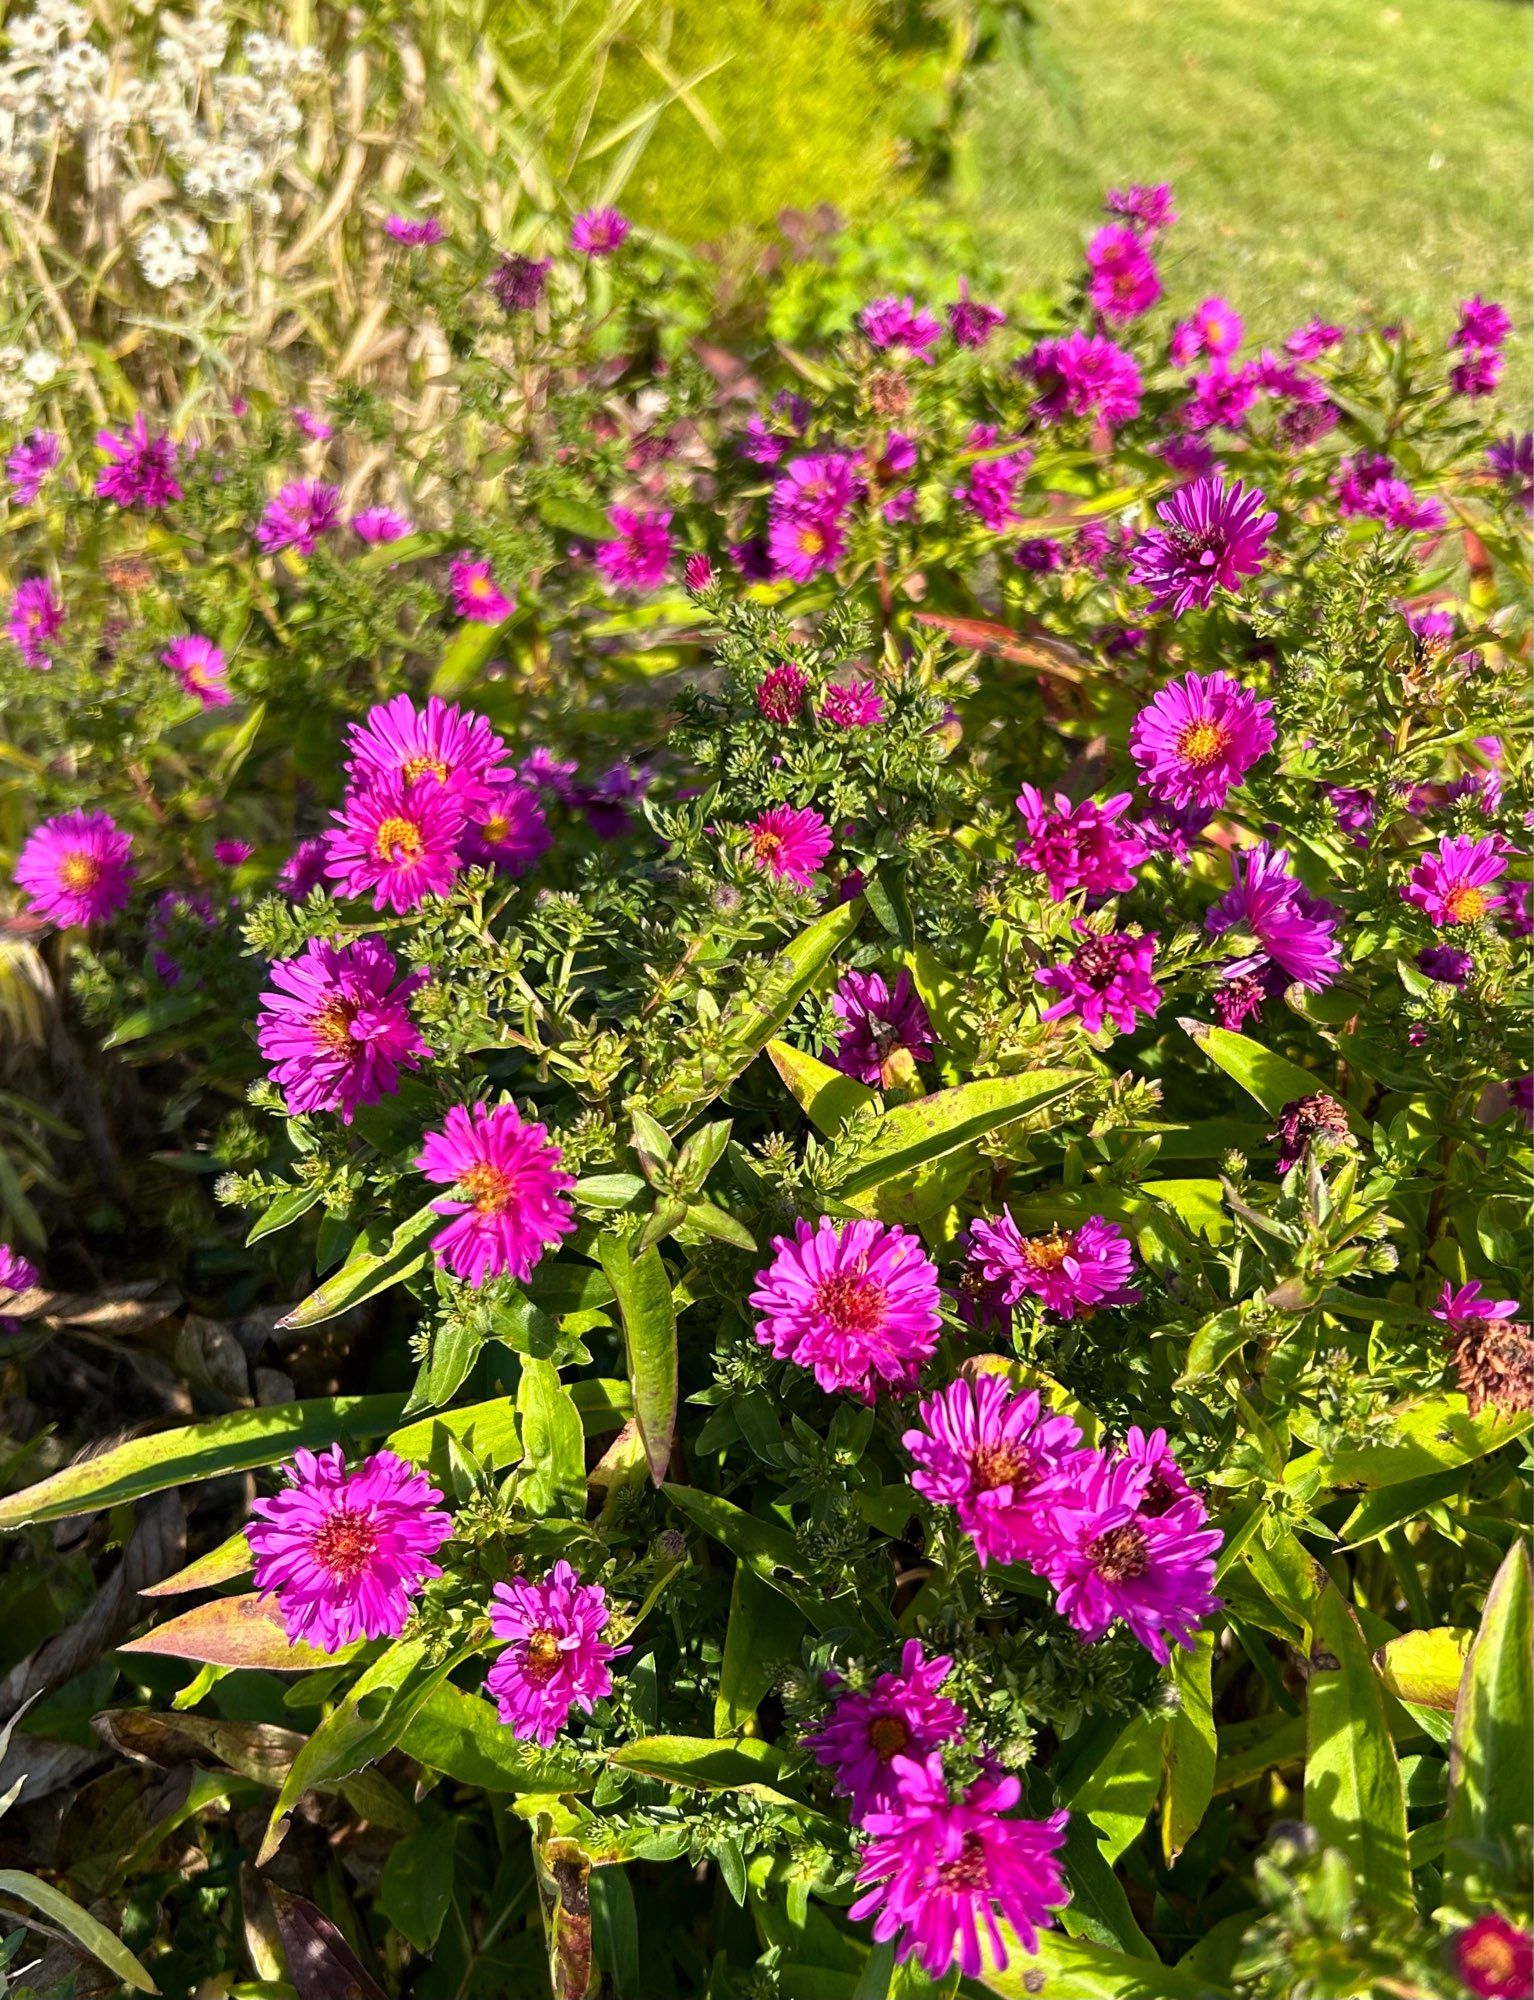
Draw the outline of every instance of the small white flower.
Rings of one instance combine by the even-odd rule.
[[[12,57],[18,59],[41,59],[53,54],[58,40],[58,30],[38,13],[20,17],[5,30]]]
[[[45,387],[55,379],[61,370],[62,364],[58,356],[47,349],[39,348],[30,351],[22,365],[21,373],[28,382],[39,388]]]

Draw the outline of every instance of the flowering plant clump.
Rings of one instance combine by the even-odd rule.
[[[1531,1155],[1527,444],[1487,421],[1505,319],[1484,299],[1435,337],[1314,325],[1251,355],[1238,304],[1171,297],[1169,188],[1116,190],[1074,292],[1047,315],[961,278],[926,298],[893,271],[843,331],[791,348],[741,330],[678,341],[661,246],[609,204],[526,216],[508,243],[397,209],[376,222],[400,317],[451,358],[418,425],[357,384],[290,408],[207,391],[97,414],[63,395],[7,440],[0,693],[8,731],[6,927],[41,950],[110,1057],[86,1109],[110,1103],[136,1172],[0,1252],[6,1322],[67,1340],[92,1273],[119,1262],[193,1303],[178,1338],[219,1354],[175,1428],[12,1483],[0,1519],[25,1527],[183,1490],[198,1549],[134,1628],[106,1738],[150,1759],[191,1741],[221,1880],[269,1897],[295,1982],[294,1907],[337,1977],[414,1992],[1198,1994],[1511,1993],[1528,1977],[1528,1576],[1520,1441],[1534,1422],[1526,1226]],[[77,1880],[135,1910],[157,1893],[93,1851]],[[239,1920],[196,1977],[249,1979]]]

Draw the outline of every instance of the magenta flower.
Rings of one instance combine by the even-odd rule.
[[[432,1558],[452,1533],[452,1517],[439,1509],[443,1496],[420,1471],[384,1449],[348,1473],[339,1443],[318,1454],[299,1448],[288,1470],[289,1488],[252,1504],[253,1522],[246,1528],[258,1591],[275,1593],[288,1639],[331,1653],[358,1640],[398,1636],[408,1619],[411,1601],[426,1581],[442,1573]]]
[[[1495,350],[1502,346],[1511,330],[1511,317],[1499,302],[1485,300],[1478,294],[1461,303],[1459,323],[1450,341],[1451,348],[1466,350]]]
[[[512,877],[521,875],[541,859],[554,842],[536,792],[523,782],[514,779],[495,785],[484,798],[471,802],[459,856],[466,865],[488,866]]]
[[[27,893],[39,915],[63,928],[99,922],[116,913],[128,902],[129,885],[136,872],[131,859],[132,841],[107,814],[76,810],[41,823],[25,842],[15,866],[14,884]]]
[[[507,315],[534,309],[543,298],[552,259],[532,259],[520,253],[503,253],[485,286]]]
[[[332,425],[305,406],[294,406],[291,413],[295,427],[307,439],[323,442],[330,439],[334,434]]]
[[[377,938],[365,937],[346,943],[312,939],[298,957],[272,964],[270,986],[262,993],[257,1028],[258,1047],[293,1114],[340,1110],[343,1123],[350,1124],[359,1105],[371,1105],[398,1091],[401,1070],[417,1070],[420,1057],[432,1054],[411,1019],[408,1000],[430,977],[421,969],[394,985],[398,968],[393,954]]]
[[[409,247],[425,247],[434,245],[444,240],[447,234],[445,226],[437,216],[431,215],[414,219],[400,214],[391,214],[384,223],[385,231],[393,240]]]
[[[1461,835],[1441,838],[1437,851],[1420,856],[1409,883],[1401,888],[1401,896],[1423,910],[1439,928],[1476,923],[1505,904],[1507,897],[1495,889],[1505,867],[1509,847],[1499,834],[1474,839]]]
[[[1240,347],[1245,327],[1238,313],[1221,298],[1211,297],[1203,301],[1186,320],[1178,323],[1173,333],[1170,352],[1174,366],[1185,366],[1204,355],[1217,360],[1227,358]]]
[[[40,1273],[36,1264],[7,1244],[0,1241],[0,1289],[16,1293],[28,1291],[40,1283]]]
[[[176,673],[185,691],[198,699],[204,709],[229,705],[233,699],[227,684],[227,662],[222,650],[211,641],[199,635],[186,635],[173,640],[161,655],[162,663]]]
[[[1231,369],[1217,363],[1194,378],[1194,393],[1180,414],[1180,423],[1196,439],[1215,429],[1238,430],[1260,393],[1259,376],[1254,368]],[[1164,447],[1162,455],[1171,463],[1172,459]]]
[[[1026,1236],[1020,1232],[1008,1209],[996,1221],[978,1218],[970,1225],[975,1260],[984,1278],[1003,1286],[1006,1303],[1014,1306],[1025,1294],[1039,1298],[1043,1309],[1067,1320],[1103,1307],[1134,1304],[1141,1295],[1130,1283],[1135,1261],[1130,1242],[1118,1226],[1099,1217],[1090,1217],[1072,1230],[1057,1226],[1044,1235]]]
[[[1175,1499],[1152,1514],[1143,1505],[1153,1474],[1144,1457],[1093,1455],[1095,1462],[1079,1478],[1079,1489],[1055,1509],[1050,1536],[1036,1565],[1056,1590],[1058,1608],[1085,1641],[1096,1641],[1119,1619],[1162,1665],[1170,1656],[1169,1640],[1191,1650],[1198,1624],[1218,1607],[1213,1588],[1215,1557],[1223,1539],[1219,1530],[1206,1527],[1203,1503],[1195,1497]]]
[[[1039,392],[1033,407],[1035,416],[1047,424],[1069,416],[1094,418],[1112,427],[1128,423],[1139,414],[1141,402],[1141,376],[1133,357],[1104,336],[1073,331],[1065,336],[1043,340],[1015,367],[1032,375]]]
[[[64,601],[45,577],[23,579],[17,588],[7,614],[6,632],[28,667],[41,671],[49,670],[53,664],[47,644],[60,632],[65,622]]]
[[[967,280],[960,279],[960,298],[945,309],[952,337],[958,346],[973,349],[985,347],[992,333],[1005,323],[1006,315],[996,307],[970,299]]]
[[[1123,190],[1110,190],[1106,197],[1105,208],[1108,213],[1122,216],[1136,226],[1150,240],[1177,221],[1177,213],[1173,204],[1171,187],[1166,183],[1152,186],[1135,185]]]
[[[407,515],[387,507],[379,506],[362,510],[352,517],[351,526],[358,539],[369,545],[390,544],[404,538],[413,532],[413,523]]]
[[[1461,360],[1450,371],[1450,387],[1454,394],[1470,398],[1478,398],[1493,394],[1498,386],[1504,365],[1503,357],[1495,351],[1483,350],[1466,351]]]
[[[965,1716],[959,1704],[937,1692],[954,1664],[948,1655],[927,1660],[920,1640],[910,1639],[903,1646],[900,1669],[881,1674],[867,1693],[840,1695],[820,1728],[801,1739],[820,1764],[833,1770],[837,1790],[851,1797],[851,1817],[858,1823],[869,1811],[894,1808],[900,1799],[892,1762],[897,1755],[922,1760],[964,1732]]]
[[[824,863],[834,843],[824,820],[814,810],[785,806],[772,807],[747,826],[756,868],[786,879],[794,886],[806,890]]]
[[[508,1274],[523,1284],[539,1261],[576,1227],[565,1191],[575,1180],[560,1164],[562,1155],[542,1124],[525,1121],[512,1104],[450,1109],[442,1129],[427,1133],[415,1164],[428,1180],[452,1188],[453,1193],[430,1204],[435,1212],[455,1218],[432,1240],[438,1264],[478,1289],[489,1278]]]
[[[1452,1951],[1454,1969],[1465,1990],[1477,2000],[1525,2000],[1534,1989],[1534,1937],[1498,1912],[1488,1911],[1453,1936]]]
[[[503,593],[495,581],[490,561],[475,561],[464,551],[450,563],[449,570],[455,616],[465,620],[495,625],[512,615],[517,608],[516,599]]]
[[[1064,568],[1066,559],[1065,552],[1060,542],[1050,536],[1026,538],[1019,543],[1013,553],[1013,560],[1019,567],[1038,574],[1050,574]]]
[[[377,779],[368,790],[350,792],[336,818],[337,829],[330,837],[326,872],[343,896],[373,895],[373,908],[402,914],[419,906],[427,895],[446,895],[457,877],[459,844],[465,821],[465,800],[455,789],[429,776],[408,784],[398,775]]]
[[[1098,230],[1089,243],[1086,254],[1089,271],[1088,296],[1094,309],[1109,321],[1128,322],[1147,311],[1162,297],[1162,286],[1142,233],[1123,223],[1110,223]]]
[[[630,1649],[606,1643],[601,1636],[608,1622],[607,1599],[601,1586],[583,1584],[569,1562],[559,1561],[539,1584],[520,1580],[495,1585],[489,1615],[493,1635],[509,1643],[491,1667],[485,1689],[497,1702],[500,1719],[518,1738],[549,1747],[566,1724],[572,1707],[589,1715],[596,1701],[610,1694],[613,1680],[607,1663]]]
[[[1285,338],[1285,350],[1293,359],[1303,362],[1313,361],[1343,341],[1346,337],[1344,329],[1315,318]]]
[[[768,547],[770,575],[801,583],[807,582],[821,571],[834,569],[846,551],[846,538],[839,520],[825,508],[799,505],[792,508],[774,508],[769,520]]]
[[[302,840],[277,874],[276,886],[294,902],[305,900],[313,889],[324,881],[329,850],[328,839],[323,836],[314,836]]]
[[[257,543],[268,556],[292,547],[306,558],[312,555],[321,537],[331,532],[339,521],[340,489],[319,480],[300,480],[284,485],[276,496],[267,503],[256,530]]]
[[[689,592],[700,594],[708,590],[715,580],[714,564],[706,553],[694,552],[687,557],[684,563],[684,583]]]
[[[1223,806],[1231,790],[1276,741],[1271,704],[1221,672],[1204,676],[1192,673],[1160,690],[1133,721],[1128,748],[1151,798],[1181,807],[1197,805],[1213,812]]]
[[[1174,1504],[1197,1497],[1172,1452],[1165,1431],[1159,1428],[1147,1435],[1138,1425],[1127,1429],[1122,1456],[1129,1463],[1143,1470],[1147,1476],[1139,1506],[1142,1514],[1153,1516],[1163,1514]]]
[[[609,511],[615,539],[597,546],[596,564],[613,588],[644,590],[656,588],[663,580],[672,554],[669,511],[639,512],[615,505]]]
[[[798,715],[809,687],[809,679],[800,668],[791,662],[785,661],[773,666],[754,689],[757,710],[767,719],[782,725],[790,724]]]
[[[1149,850],[1142,834],[1132,822],[1119,825],[1132,802],[1130,793],[1116,794],[1101,804],[1089,798],[1074,806],[1065,794],[1057,792],[1051,802],[1033,785],[1024,785],[1015,802],[1027,828],[1027,838],[1016,843],[1017,863],[1045,877],[1052,901],[1061,902],[1075,889],[1084,889],[1091,895],[1126,893],[1134,887],[1135,869],[1146,859]]]
[[[215,840],[213,847],[214,858],[222,866],[233,869],[238,867],[251,858],[254,849],[251,843],[235,838]]]
[[[1266,511],[1263,494],[1238,482],[1228,489],[1218,476],[1197,479],[1157,506],[1163,528],[1148,531],[1134,548],[1130,580],[1151,589],[1150,611],[1169,610],[1178,617],[1192,605],[1208,608],[1217,589],[1236,592],[1242,578],[1260,573],[1269,534],[1278,517]]]
[[[97,445],[109,463],[97,472],[95,494],[121,507],[151,512],[161,510],[184,497],[175,473],[179,448],[171,437],[152,437],[142,411],[125,432],[117,433],[104,429],[97,433]]]
[[[1041,1822],[1006,1817],[1022,1796],[1018,1777],[981,1776],[959,1800],[951,1800],[939,1752],[918,1760],[899,1756],[892,1763],[899,1795],[893,1808],[870,1813],[863,1822],[869,1837],[857,1879],[865,1892],[847,1913],[856,1921],[873,1915],[873,1937],[881,1943],[897,1937],[896,1960],[917,1957],[931,1979],[942,1979],[956,1960],[966,1977],[980,1976],[987,1962],[1004,1969],[1009,1956],[997,1919],[1004,1918],[1029,1954],[1038,1951],[1038,1931],[1071,1899],[1058,1857],[1069,1815],[1062,1811]]]
[[[859,679],[848,683],[833,683],[823,692],[819,712],[822,720],[839,729],[865,729],[877,726],[884,718],[884,701],[872,680]]]
[[[616,208],[601,207],[578,213],[573,220],[570,234],[571,246],[576,252],[595,257],[607,256],[619,248],[629,233],[631,224]]]
[[[1070,1489],[1071,1474],[1084,1458],[1079,1428],[1069,1417],[1047,1413],[1037,1391],[1018,1391],[999,1373],[984,1371],[953,1381],[920,1403],[920,1426],[904,1432],[902,1442],[917,1466],[910,1483],[931,1502],[952,1508],[974,1544],[980,1564],[1032,1561],[1047,1538],[1055,1499]]]
[[[954,498],[992,532],[1004,532],[1018,521],[1016,493],[1033,461],[1033,453],[1025,448],[1002,456],[975,460],[968,469],[966,483],[954,489]]]
[[[1099,1034],[1108,1019],[1121,1034],[1134,1031],[1137,1012],[1151,1020],[1159,1010],[1164,995],[1150,978],[1157,940],[1155,932],[1136,937],[1119,931],[1104,934],[1088,933],[1066,962],[1034,972],[1037,982],[1062,996],[1040,1012],[1040,1020],[1053,1021],[1071,1015],[1079,1017],[1088,1033]]]
[[[431,695],[421,710],[403,693],[369,711],[363,722],[349,726],[347,741],[351,756],[346,768],[349,783],[360,789],[375,789],[392,779],[407,787],[425,779],[442,786],[466,802],[482,797],[492,785],[510,777],[507,746],[485,716]]]
[[[930,313],[918,308],[910,294],[900,298],[889,296],[875,301],[861,311],[859,322],[865,336],[874,347],[882,349],[905,349],[924,361],[931,361],[930,349],[941,336],[942,326]]]
[[[1492,474],[1518,497],[1526,508],[1534,504],[1534,433],[1526,432],[1521,434],[1511,433],[1493,443],[1487,450],[1487,463]]]
[[[1349,1140],[1351,1128],[1346,1107],[1328,1093],[1318,1092],[1287,1102],[1281,1108],[1274,1131],[1266,1139],[1277,1147],[1276,1173],[1282,1178],[1302,1161],[1312,1156],[1312,1149],[1319,1143],[1332,1150]]]
[[[886,1087],[911,1074],[912,1064],[929,1059],[935,1042],[930,1019],[908,971],[902,967],[892,990],[880,973],[849,972],[842,976],[832,1003],[842,1025],[831,1062],[835,1068],[865,1084]]]
[[[1480,1280],[1472,1280],[1457,1288],[1445,1280],[1437,1305],[1431,1309],[1431,1317],[1439,1321],[1456,1334],[1473,1327],[1475,1322],[1489,1320],[1517,1320],[1519,1312],[1518,1301],[1510,1299],[1498,1300],[1483,1296]]]
[[[6,458],[5,469],[17,505],[28,505],[35,501],[48,475],[60,462],[62,455],[62,442],[55,432],[37,429],[14,446]]]
[[[811,1370],[823,1391],[842,1391],[871,1404],[881,1389],[907,1394],[936,1345],[940,1328],[937,1270],[914,1235],[872,1220],[855,1219],[839,1224],[823,1216],[815,1226],[802,1219],[795,1224],[795,1238],[775,1237],[773,1262],[758,1274],[751,1302],[758,1310],[755,1338],[778,1358]]]
[[[1205,912],[1205,929],[1218,937],[1235,926],[1254,935],[1260,948],[1256,954],[1230,962],[1223,970],[1227,979],[1257,976],[1271,993],[1293,982],[1310,991],[1320,991],[1335,983],[1341,972],[1341,951],[1335,935],[1342,914],[1331,904],[1310,894],[1290,868],[1288,852],[1260,841],[1243,853],[1232,854],[1233,887]]]

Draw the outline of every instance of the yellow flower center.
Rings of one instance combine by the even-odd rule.
[[[527,1640],[524,1668],[527,1678],[540,1686],[551,1678],[559,1663],[560,1655],[557,1639],[550,1629],[538,1629]]]
[[[480,831],[482,839],[489,845],[497,845],[507,841],[511,831],[511,822],[505,815],[490,815],[481,824]]]
[[[402,816],[390,816],[380,822],[374,836],[373,853],[375,859],[382,861],[415,861],[420,859],[424,850],[424,842],[421,830],[417,823]]]
[[[1487,909],[1487,897],[1481,889],[1470,885],[1460,885],[1451,890],[1444,899],[1445,914],[1449,923],[1472,923],[1484,916]]]
[[[906,1749],[910,1739],[908,1729],[902,1720],[895,1716],[883,1716],[874,1722],[869,1730],[869,1743],[877,1755],[885,1762]]]
[[[1223,724],[1209,719],[1187,724],[1177,739],[1177,752],[1184,761],[1197,767],[1203,767],[1213,763],[1224,753],[1230,743],[1230,730]]]
[[[1043,1236],[1022,1239],[1022,1254],[1030,1269],[1037,1271],[1050,1271],[1058,1269],[1073,1249],[1074,1235],[1061,1232],[1058,1228]]]
[[[444,783],[449,778],[449,767],[442,759],[423,753],[408,759],[402,768],[402,778],[407,785],[416,782],[419,778],[429,775]]]
[[[330,1514],[314,1535],[310,1548],[316,1561],[338,1579],[353,1580],[370,1564],[377,1547],[378,1535],[375,1523],[368,1515],[343,1508]]]
[[[337,996],[327,1002],[314,1017],[312,1025],[317,1038],[326,1046],[336,1052],[349,1050],[352,1042],[351,1031],[356,1009],[352,1003]]]
[[[62,885],[72,891],[79,893],[93,888],[102,879],[103,865],[97,857],[85,852],[74,851],[66,854],[59,863],[58,876]]]
[[[458,1184],[478,1214],[499,1215],[510,1207],[516,1195],[516,1185],[513,1177],[504,1170],[488,1162],[477,1162],[465,1171]]]

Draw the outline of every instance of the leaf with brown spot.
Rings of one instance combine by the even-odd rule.
[[[180,1615],[140,1637],[124,1643],[120,1651],[172,1657],[231,1668],[255,1667],[278,1672],[302,1672],[338,1663],[355,1655],[356,1645],[328,1655],[306,1644],[289,1640],[272,1596],[255,1592],[212,1600]]]

